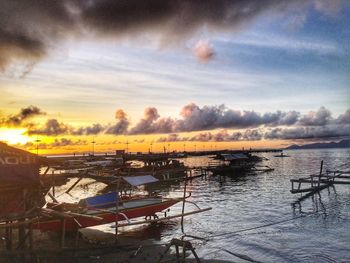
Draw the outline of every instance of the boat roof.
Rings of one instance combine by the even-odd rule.
[[[141,176],[123,176],[122,178],[128,183],[133,186],[138,186],[151,183],[157,182],[160,181],[151,175],[143,175]]]
[[[221,155],[224,160],[226,161],[241,160],[247,160],[248,158],[245,154],[241,153],[238,153],[234,154],[223,154]]]

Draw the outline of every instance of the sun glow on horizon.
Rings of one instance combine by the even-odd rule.
[[[26,133],[26,129],[10,128],[6,128],[0,127],[0,140],[9,144],[24,144],[31,141],[31,138],[24,133]]]

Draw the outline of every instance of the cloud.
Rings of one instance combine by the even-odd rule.
[[[336,119],[336,123],[339,124],[350,124],[350,109],[348,109],[344,114],[338,115],[340,116]]]
[[[118,135],[125,134],[127,131],[130,123],[129,122],[127,118],[127,115],[124,110],[120,109],[118,109],[115,114],[115,117],[117,121],[118,122],[114,124],[109,126],[106,130],[105,133],[108,134]]]
[[[295,111],[280,111],[261,113],[253,111],[243,111],[228,108],[224,105],[215,106],[206,105],[201,107],[194,103],[189,103],[180,110],[180,118],[161,117],[156,107],[147,107],[144,112],[144,116],[131,128],[126,112],[120,108],[115,112],[116,123],[104,125],[99,123],[95,123],[89,126],[75,127],[55,119],[48,119],[42,126],[24,121],[36,115],[45,114],[39,108],[32,106],[22,109],[18,114],[3,117],[2,123],[10,120],[14,124],[20,124],[28,129],[28,135],[45,135],[49,136],[66,135],[97,135],[101,134],[122,135],[167,134],[167,136],[158,138],[157,142],[194,141],[255,141],[265,139],[279,139],[283,140],[350,136],[350,108],[336,117],[332,117],[331,111],[323,106],[316,111],[310,111],[305,114]],[[188,137],[179,136],[184,132],[200,132]]]
[[[215,54],[213,47],[208,41],[200,40],[196,43],[196,44],[193,49],[194,54],[200,62],[207,62],[213,58]]]
[[[263,134],[261,130],[259,129],[248,129],[242,132],[236,132],[230,133],[226,130],[223,130],[216,133],[208,132],[204,133],[200,133],[194,136],[189,139],[190,141],[194,141],[207,142],[205,141],[222,142],[243,141],[257,141],[263,139]]]
[[[157,139],[159,140],[155,141],[161,143],[168,142],[172,142],[183,141],[187,141],[188,139],[189,138],[182,137],[181,138],[179,134],[172,133],[174,134],[170,134],[166,137],[161,137]]]
[[[301,125],[310,126],[323,126],[327,124],[331,121],[331,113],[329,110],[322,106],[318,111],[314,112],[315,111],[310,111],[307,115],[303,116],[299,121],[300,126]]]
[[[344,3],[344,1],[342,0],[331,0],[333,1],[325,0],[314,0],[314,5],[315,9],[323,13],[325,13],[329,15],[336,15],[341,9]]]
[[[98,123],[95,123],[90,126],[82,127],[80,127],[76,129],[71,132],[72,135],[95,135],[99,134],[105,130],[105,127],[102,125]]]
[[[154,115],[152,118],[146,116],[137,123],[135,127],[130,130],[130,134],[170,133],[200,131],[223,128],[231,128],[236,129],[257,127],[263,125],[271,126],[286,125],[294,125],[298,120],[300,113],[295,111],[285,112],[278,111],[274,113],[269,113],[261,114],[254,111],[242,111],[230,109],[224,105],[214,106],[206,106],[200,107],[194,103],[190,103],[182,108],[180,115],[183,119],[164,118],[160,118],[157,110],[153,107],[146,109],[148,112],[151,108]]]
[[[64,138],[59,138],[61,139],[56,139],[52,142],[48,143],[38,143],[38,144],[31,142],[29,142],[23,145],[18,145],[18,147],[24,148],[28,150],[44,149],[51,149],[63,147],[72,146],[77,146],[88,145],[88,142],[85,140],[75,140]]]
[[[55,42],[64,38],[72,31],[75,19],[73,13],[68,6],[68,1],[56,1],[34,0],[23,1],[1,0],[0,19],[0,70],[4,70],[8,65],[18,61],[25,62],[31,64],[41,59],[48,54]]]
[[[19,113],[14,115],[10,115],[2,118],[1,120],[0,118],[0,125],[11,126],[19,126],[24,122],[33,117],[40,115],[45,115],[46,113],[36,106],[31,106],[33,105],[26,107],[21,109]]]
[[[160,128],[167,122],[161,123],[162,121],[157,124],[157,123],[154,122],[160,117],[158,113],[158,110],[154,107],[149,107],[145,109],[144,114],[144,118],[143,118],[137,123],[135,127],[132,128],[129,133],[132,134],[144,134],[157,133]]]
[[[140,143],[140,144],[145,142],[145,139],[134,139],[135,144],[136,143]]]
[[[305,13],[310,6],[323,13],[333,15],[340,10],[344,1],[298,0],[293,1],[285,0],[267,0],[263,1],[251,0],[205,0],[201,1],[195,0],[130,0],[126,1],[104,0],[75,1],[65,0],[58,1],[36,0],[17,1],[11,0],[1,0],[0,19],[0,70],[4,70],[13,63],[26,63],[31,64],[36,62],[49,54],[54,47],[61,46],[67,39],[108,39],[138,37],[144,35],[157,37],[162,45],[172,45],[194,37],[205,28],[208,33],[219,31],[233,31],[241,29],[262,14],[285,14],[289,11]],[[205,47],[202,57],[209,57],[214,53]]]
[[[71,128],[67,125],[61,122],[60,122],[56,119],[51,119],[47,120],[43,127],[33,127],[29,128],[28,133],[28,134],[33,135],[33,134],[38,135],[44,135],[51,136],[55,135],[68,134],[71,130]]]
[[[350,123],[345,125],[334,125],[322,126],[304,127],[282,128],[275,128],[271,129],[264,134],[264,138],[268,140],[272,140],[276,139],[283,140],[309,139],[322,139],[326,138],[345,137],[350,136]]]
[[[211,132],[202,132],[195,135],[191,137],[182,137],[178,134],[170,134],[166,137],[161,137],[156,141],[162,143],[169,142],[190,141],[195,142],[210,142],[208,141],[217,142],[221,142],[244,141],[255,141],[263,139],[263,134],[262,130],[258,129],[248,129],[242,132],[233,132],[231,133],[225,129],[215,133]]]
[[[88,145],[87,141],[85,140],[76,140],[74,141],[70,139],[64,138],[60,138],[62,139],[55,139],[54,142],[50,143],[49,145],[53,147],[71,146],[76,145]]]

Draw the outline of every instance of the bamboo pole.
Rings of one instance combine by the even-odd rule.
[[[49,192],[47,193],[50,198],[56,203],[59,203],[57,199]]]
[[[69,193],[83,178],[84,177],[82,177],[78,178],[78,179],[69,189],[65,191],[65,193]]]
[[[26,225],[31,223],[35,223],[33,222],[38,221],[38,218],[33,218],[33,219],[22,221],[21,221],[14,223],[10,223],[0,224],[0,229],[3,228],[9,228],[18,227],[22,225]],[[12,229],[9,230],[12,232]]]
[[[52,170],[51,180],[52,188],[52,195],[55,196],[55,184],[54,175],[54,171]]]
[[[75,217],[79,217],[88,218],[93,220],[100,221],[104,219],[101,217],[96,216],[92,215],[83,214],[67,211],[63,212],[50,209],[46,208],[41,209],[45,212],[49,213],[48,214],[62,218],[70,219]]]
[[[184,183],[184,189],[183,198],[182,211],[182,215],[184,214],[186,198],[187,182],[187,174],[186,172],[186,177]],[[184,232],[184,216],[182,216],[181,219],[181,230],[183,234]]]
[[[116,187],[116,199],[115,204],[116,208],[115,221],[115,243],[118,243],[118,224],[119,208],[119,191],[121,176],[119,176],[118,179]]]
[[[142,221],[138,222],[134,222],[130,223],[119,224],[119,227],[131,226],[136,225],[148,223],[158,222],[165,221],[176,218],[181,217],[183,217],[199,213],[211,210],[212,208],[210,207],[208,208],[206,208],[189,212],[185,213],[177,214],[178,215],[169,216],[162,218],[147,220]]]

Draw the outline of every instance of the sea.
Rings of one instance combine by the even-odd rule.
[[[275,169],[269,172],[257,172],[244,175],[214,176],[209,176],[179,183],[163,185],[159,190],[164,196],[173,197],[183,196],[183,191],[186,183],[187,194],[192,193],[188,200],[195,203],[201,208],[211,207],[212,210],[186,217],[184,221],[184,228],[182,233],[179,220],[153,225],[122,229],[120,234],[165,245],[173,238],[179,238],[183,237],[194,245],[199,256],[205,259],[220,259],[232,262],[350,262],[350,185],[335,185],[301,201],[297,200],[303,195],[290,193],[291,185],[290,179],[295,179],[319,173],[321,160],[324,170],[350,170],[350,149],[318,149],[316,150],[292,150],[283,152],[290,157],[279,158],[275,157],[276,153],[263,153],[255,154],[265,158],[259,165],[265,165]],[[101,191],[101,186],[89,181],[83,186],[73,189],[69,199],[66,195],[60,196],[66,201],[75,201],[79,198],[92,195]],[[212,159],[209,157],[191,157],[180,160],[190,166],[205,166]],[[102,231],[111,233],[115,231],[112,225],[104,225],[97,228]],[[170,209],[173,214],[181,212],[182,204],[178,204]],[[185,210],[190,211],[197,209],[193,203],[186,203]]]

